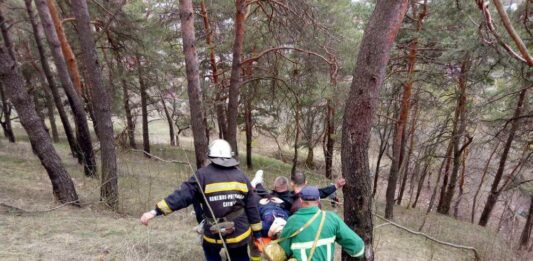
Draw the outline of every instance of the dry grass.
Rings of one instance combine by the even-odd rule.
[[[68,147],[63,143],[56,146],[69,172],[73,178],[84,207],[80,209],[67,207],[48,212],[19,215],[0,210],[0,260],[184,260],[203,257],[196,235],[191,229],[195,222],[191,208],[179,211],[168,217],[155,219],[148,227],[141,226],[137,221],[141,213],[152,207],[154,203],[171,192],[184,180],[191,176],[187,165],[164,163],[148,159],[137,152],[119,151],[119,180],[121,205],[119,213],[110,212],[99,203],[98,180],[84,178],[81,167],[68,154]],[[45,210],[57,206],[51,194],[51,186],[47,176],[36,157],[32,155],[29,144],[23,141],[16,144],[9,144],[0,138],[0,202],[29,211]],[[389,225],[377,227],[375,238],[376,260],[473,260],[470,252],[440,245],[408,233]],[[505,243],[489,231],[474,225],[438,215],[430,215],[424,232],[443,240],[478,248],[485,260],[516,260],[515,256]],[[255,169],[264,169],[267,187],[279,174],[290,175],[290,166],[279,161],[258,155],[254,157]],[[152,149],[153,153],[164,158],[180,160],[193,159],[193,152],[156,144]],[[396,214],[398,222],[411,228],[417,228],[423,215],[421,211],[398,208]],[[309,183],[323,185],[330,182],[316,175],[311,175]],[[251,177],[255,170],[246,171]],[[378,214],[383,207],[378,203]]]

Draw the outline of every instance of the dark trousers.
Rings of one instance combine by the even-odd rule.
[[[205,256],[207,261],[222,261],[221,254],[220,256],[220,251],[223,247],[222,245],[206,244],[204,241],[203,246],[203,248]],[[250,261],[248,254],[247,248],[247,245],[235,248],[228,248],[228,251],[232,261]]]

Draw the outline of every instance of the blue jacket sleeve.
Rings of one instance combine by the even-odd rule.
[[[325,198],[332,194],[336,191],[336,189],[335,185],[329,185],[331,186],[324,187],[319,189],[320,197],[321,198]]]
[[[156,212],[162,214],[167,215],[173,212],[186,207],[193,203],[193,199],[197,196],[198,192],[198,185],[194,176],[187,181],[182,183],[179,189],[176,190],[171,194],[164,199],[158,202],[156,206]]]

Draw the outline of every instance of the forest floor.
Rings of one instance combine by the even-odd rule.
[[[153,220],[148,227],[140,225],[138,219],[143,212],[152,208],[157,201],[171,192],[191,174],[188,164],[167,163],[143,157],[141,153],[129,150],[119,150],[118,158],[120,197],[120,209],[118,213],[109,211],[99,202],[99,180],[84,177],[82,169],[69,154],[67,144],[63,142],[55,145],[66,167],[73,178],[82,203],[82,208],[70,207],[59,207],[53,198],[49,179],[37,158],[33,156],[29,144],[24,137],[19,137],[17,144],[10,144],[4,138],[0,139],[0,253],[0,260],[185,260],[203,256],[197,235],[191,230],[196,222],[191,208],[178,211],[170,216]],[[377,260],[474,260],[473,252],[439,244],[376,219],[374,248]],[[483,260],[521,260],[497,234],[486,229],[445,216],[430,214],[422,232],[446,242],[475,247]],[[267,187],[276,176],[290,174],[290,165],[268,157],[256,155],[254,159],[255,169],[264,169]],[[163,145],[152,145],[152,152],[162,158],[194,162],[189,140],[183,140],[185,149]],[[421,225],[424,215],[422,210],[397,207],[395,222],[415,230]],[[309,183],[323,186],[330,182],[317,175],[311,175]],[[376,213],[383,213],[383,203],[377,202]],[[329,208],[341,215],[343,211]],[[247,171],[248,176],[253,176],[253,171]]]

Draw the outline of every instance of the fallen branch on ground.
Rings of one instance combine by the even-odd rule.
[[[413,234],[422,236],[430,240],[440,244],[446,245],[451,247],[473,251],[475,258],[475,260],[479,261],[481,259],[478,252],[476,248],[470,246],[466,246],[452,243],[443,241],[432,237],[421,232],[415,231],[396,223],[383,217],[379,215],[374,213],[375,216],[389,223],[394,226],[402,229],[408,232]]]
[[[150,157],[163,162],[170,163],[188,164],[190,163],[182,161],[174,160],[170,160],[164,159],[152,154],[147,152],[143,150],[135,149],[131,149],[131,151],[137,152],[141,152],[145,154],[146,155],[150,156]]]

